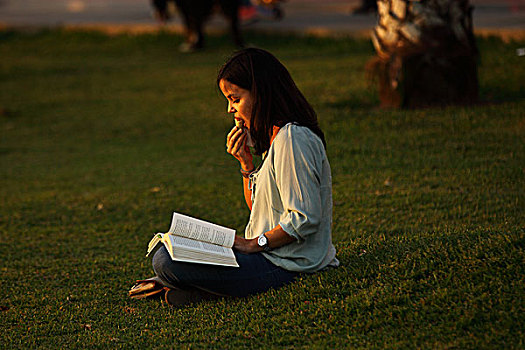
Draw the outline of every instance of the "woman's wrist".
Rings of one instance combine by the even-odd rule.
[[[253,161],[250,156],[250,159],[244,159],[240,160],[240,166],[243,171],[248,171],[246,172],[252,171],[254,170],[254,166]]]
[[[253,168],[255,168],[253,164],[249,165],[245,165],[241,164],[240,167],[241,171],[244,172],[252,172],[256,169]]]
[[[251,239],[250,242],[251,249],[250,249],[252,253],[255,253],[263,251],[263,248],[259,246],[258,242],[258,238],[253,238],[255,239]]]
[[[258,252],[262,251],[257,242],[257,238],[250,239],[246,239],[242,237],[238,236],[235,237],[234,248],[237,250],[243,253],[249,254]]]
[[[243,177],[249,177],[249,176],[255,169],[253,163],[241,163],[240,166],[240,171]]]
[[[242,176],[246,178],[247,178],[253,173],[255,169],[253,169],[249,171],[244,170],[241,166],[240,171]]]

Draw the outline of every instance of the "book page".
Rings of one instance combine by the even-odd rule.
[[[170,235],[165,235],[163,241],[172,259],[172,260],[193,263],[217,265],[233,267],[239,267],[232,249],[204,242],[198,241],[183,237],[169,234]]]
[[[164,234],[160,233],[156,233],[150,241],[148,245],[148,249],[147,252],[146,257],[148,257],[158,244],[158,243],[162,242],[162,241]]]
[[[168,235],[164,237],[170,240],[169,245],[173,252],[176,252],[178,248],[189,250],[202,253],[205,253],[205,255],[218,256],[220,261],[220,257],[234,257],[232,249],[217,245],[190,239],[184,237],[171,235]]]
[[[173,216],[171,226],[168,232],[178,236],[186,237],[191,239],[231,248],[233,245],[235,237],[235,230],[197,219],[177,213],[173,213]]]

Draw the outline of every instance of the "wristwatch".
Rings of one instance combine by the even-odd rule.
[[[270,251],[271,249],[268,245],[268,240],[265,234],[261,234],[258,238],[258,242],[257,240],[258,246],[262,247],[264,251]]]

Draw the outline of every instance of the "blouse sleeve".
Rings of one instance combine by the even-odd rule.
[[[305,127],[292,126],[279,142],[279,147],[275,149],[274,164],[276,181],[280,194],[284,212],[279,223],[283,230],[301,242],[306,236],[316,233],[321,221],[321,177],[324,148],[320,139]]]

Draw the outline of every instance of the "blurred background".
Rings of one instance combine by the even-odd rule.
[[[282,60],[315,110],[329,142],[328,151],[333,173],[334,241],[343,267],[305,278],[284,292],[168,312],[160,303],[133,303],[125,293],[135,279],[151,275],[151,262],[143,256],[153,233],[166,229],[173,210],[243,231],[249,215],[241,194],[238,162],[226,153],[223,141],[234,123],[215,84],[217,70],[235,48],[223,15],[214,15],[204,31],[220,31],[221,35],[208,35],[208,49],[189,55],[177,53],[183,24],[178,13],[164,27],[155,19],[150,0],[0,0],[0,274],[3,283],[0,295],[0,349],[55,348],[158,348],[188,347],[236,348],[397,348],[522,349],[525,342],[525,273],[524,269],[525,165],[525,0],[471,0],[476,45],[456,39],[456,31],[426,55],[427,37],[441,37],[448,24],[422,34],[402,53],[390,49],[407,43],[399,28],[413,28],[411,17],[392,30],[378,30],[374,11],[359,11],[361,0],[288,0],[280,3],[283,17],[242,18],[246,41],[269,50]],[[468,106],[399,110],[377,106],[439,102],[435,96],[454,97],[472,85],[474,93],[460,102],[481,102]],[[365,69],[371,61],[379,78],[369,83]],[[520,39],[504,40],[482,34],[521,35]],[[424,0],[456,5],[463,0]],[[384,41],[372,47],[375,35]],[[126,35],[142,31],[153,34]]]
[[[145,28],[158,25],[154,18],[150,0],[0,0],[0,25],[10,26],[103,25],[129,25]],[[362,5],[360,0],[288,0],[280,4],[284,14],[280,21],[262,17],[257,21],[250,21],[249,27],[256,29],[309,32],[321,34],[325,33],[329,34],[371,30],[375,23],[375,16],[373,12],[357,15],[352,13]],[[475,29],[525,29],[525,0],[471,0],[470,3],[475,7],[473,16]],[[222,16],[214,15],[207,25],[205,30],[223,29],[226,22]],[[182,28],[180,15],[175,15],[168,25],[176,31]]]

